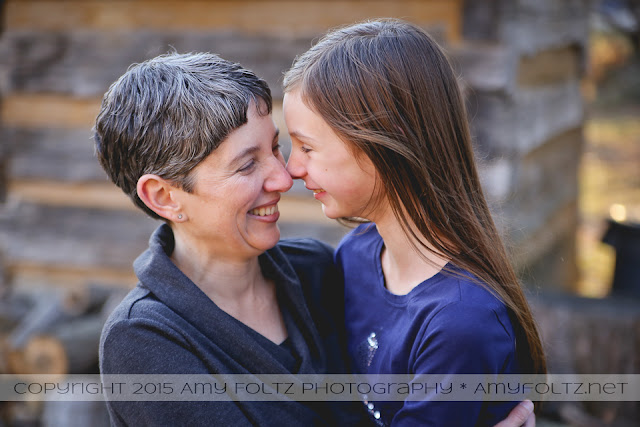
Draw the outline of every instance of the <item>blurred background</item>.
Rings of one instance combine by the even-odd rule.
[[[210,0],[0,0],[1,25],[0,42],[0,373],[97,373],[97,344],[104,319],[136,281],[131,264],[158,223],[145,217],[105,176],[94,157],[90,132],[104,92],[130,65],[174,49],[179,52],[208,51],[239,62],[267,80],[275,97],[274,117],[280,128],[286,130],[282,117],[281,73],[327,29],[369,18],[400,17],[426,28],[446,49],[463,82],[484,189],[540,326],[552,373],[640,374],[640,9],[639,0]],[[107,425],[103,405],[90,403],[0,402],[0,425]],[[541,426],[636,426],[640,417],[640,402],[549,402],[537,424]],[[299,182],[280,202],[282,237],[311,236],[335,245],[347,230],[324,217],[316,202]],[[280,142],[290,149],[285,131]]]

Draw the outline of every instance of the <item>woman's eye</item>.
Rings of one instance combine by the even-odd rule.
[[[247,172],[251,170],[254,166],[255,165],[255,161],[253,160],[249,161],[249,162],[239,169],[238,168],[238,172]]]
[[[300,149],[303,153],[307,153],[313,150],[310,150],[312,149],[302,146],[301,146]]]

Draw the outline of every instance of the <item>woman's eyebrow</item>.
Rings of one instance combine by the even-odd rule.
[[[232,159],[229,163],[231,165],[238,163],[244,158],[260,150],[260,146],[256,145],[249,147],[244,150]]]
[[[229,164],[233,165],[239,162],[244,158],[260,150],[261,147],[258,145],[254,145],[247,148],[234,157],[229,163]],[[279,129],[276,129],[274,133],[273,142],[277,142],[279,134]]]

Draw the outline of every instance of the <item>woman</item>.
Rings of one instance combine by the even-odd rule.
[[[271,117],[271,94],[265,82],[246,69],[211,54],[168,54],[131,67],[106,93],[96,122],[94,139],[99,160],[109,177],[147,214],[164,222],[150,238],[149,247],[133,264],[140,282],[110,316],[104,327],[100,347],[101,374],[280,374],[344,373],[343,282],[333,264],[332,249],[311,239],[279,241],[277,200],[293,185],[278,145],[278,131]],[[197,402],[111,401],[107,402],[113,425],[355,425],[364,413],[348,403],[343,405],[288,400],[285,396],[278,402],[226,401]],[[529,412],[523,405],[503,426],[518,426]]]
[[[545,372],[545,359],[534,321],[489,213],[476,172],[464,105],[454,72],[439,46],[419,27],[397,20],[380,20],[357,24],[329,33],[296,61],[285,77],[284,115],[293,145],[287,168],[294,178],[301,178],[321,203],[326,216],[374,223],[359,226],[341,242],[334,257],[344,273],[348,351],[358,372],[373,374],[500,374]],[[448,426],[491,425],[505,416],[516,403],[442,402],[424,401],[414,402],[365,402],[373,420],[383,425],[441,425],[445,418]]]
[[[111,178],[144,212],[165,222],[151,237],[149,247],[133,264],[139,283],[113,313],[104,327],[100,349],[101,374],[186,374],[231,373],[306,374],[344,372],[337,325],[342,323],[335,310],[324,310],[342,300],[341,280],[333,267],[331,247],[309,239],[278,242],[280,235],[277,225],[279,196],[292,186],[278,142],[278,131],[271,117],[271,94],[265,82],[240,66],[209,54],[180,55],[171,53],[131,67],[106,93],[95,127],[95,144],[100,163]],[[111,402],[107,403],[115,425],[272,425],[335,424],[335,415],[320,402],[299,403],[292,401],[270,402]]]

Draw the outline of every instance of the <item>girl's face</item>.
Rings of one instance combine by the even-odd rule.
[[[302,179],[305,183],[306,188],[314,192],[314,197],[322,203],[324,214],[330,218],[365,216],[372,221],[372,206],[367,206],[373,195],[376,178],[375,168],[369,159],[364,155],[357,160],[344,143],[321,117],[305,105],[297,89],[285,94],[283,102],[284,117],[291,137],[292,148],[286,169],[294,179]]]

